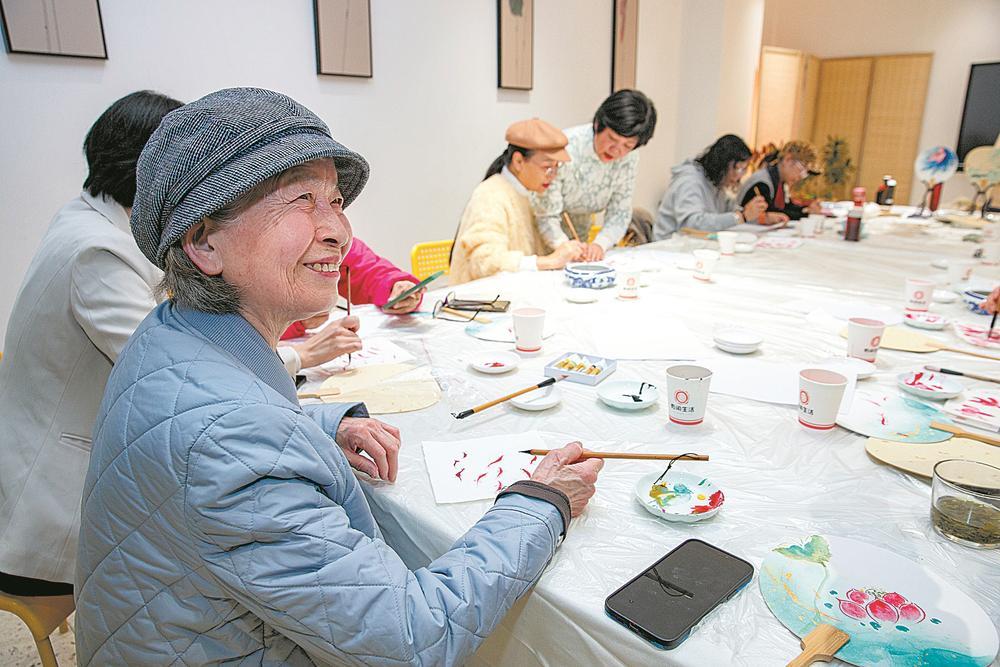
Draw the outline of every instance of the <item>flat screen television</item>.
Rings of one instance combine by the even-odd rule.
[[[960,162],[964,161],[965,155],[974,148],[984,145],[991,145],[995,143],[1000,132],[1000,62],[972,64],[971,68],[957,147],[957,155]]]

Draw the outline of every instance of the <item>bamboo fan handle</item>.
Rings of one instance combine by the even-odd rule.
[[[958,348],[939,344],[938,349],[964,354],[976,357],[988,359],[996,361],[1000,361],[1000,357]]]
[[[1000,446],[1000,439],[992,437],[987,435],[971,432],[949,424],[940,422],[931,422],[930,426],[931,428],[947,432],[960,437],[981,442],[995,446]]]
[[[834,655],[850,638],[848,634],[830,625],[820,624],[800,640],[803,650],[801,654],[788,663],[786,667],[807,667],[817,661],[830,661]]]

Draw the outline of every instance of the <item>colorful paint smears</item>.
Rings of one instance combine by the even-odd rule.
[[[945,416],[935,408],[926,404],[906,397],[871,391],[860,390],[856,393],[849,412],[838,415],[837,423],[848,429],[864,435],[899,442],[922,443],[938,442],[950,438],[950,434],[930,427],[931,421],[941,421]]]
[[[951,400],[943,407],[946,413],[960,421],[982,428],[994,431],[1000,431],[1000,391],[988,389],[975,389],[969,391],[964,397]]]
[[[636,493],[638,498],[650,512],[665,519],[689,522],[697,521],[714,515],[724,503],[725,499],[723,492],[708,479],[688,472],[671,470],[663,479],[658,479],[656,474],[645,475],[637,484]]]
[[[782,623],[801,638],[820,624],[829,624],[849,634],[851,640],[835,654],[835,658],[855,664],[900,667],[904,665],[941,666],[986,666],[994,659],[1000,644],[994,624],[973,600],[928,570],[887,550],[847,538],[813,535],[803,542],[780,546],[772,550],[762,563],[759,579],[761,591],[769,608]]]
[[[991,337],[989,327],[984,325],[963,323],[955,323],[954,326],[956,333],[963,341],[973,345],[996,349],[1000,349],[1000,327],[994,330]]]

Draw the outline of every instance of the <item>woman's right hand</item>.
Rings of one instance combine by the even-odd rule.
[[[583,245],[577,241],[566,241],[555,248],[553,252],[547,255],[538,257],[536,261],[538,270],[551,270],[563,268],[568,262],[579,261],[583,258]]]
[[[757,222],[760,216],[767,208],[767,203],[765,199],[762,195],[757,195],[746,204],[743,208],[743,214],[744,220],[748,223],[753,224]]]
[[[530,478],[533,481],[545,484],[563,493],[569,498],[571,509],[571,516],[575,517],[580,515],[595,492],[595,485],[599,472],[603,466],[603,460],[595,458],[578,461],[583,451],[582,445],[578,442],[572,442],[561,448],[550,451],[539,463]]]
[[[980,306],[989,313],[993,314],[997,312],[998,308],[1000,308],[1000,287],[996,287],[985,300],[980,303]]]
[[[362,342],[357,333],[360,325],[359,319],[355,316],[350,316],[333,321],[320,331],[312,335],[307,340],[291,345],[299,355],[302,368],[309,368],[318,366],[344,354],[359,352],[362,348]]]
[[[784,213],[771,211],[766,214],[766,224],[770,225],[787,223],[790,219],[789,216]]]

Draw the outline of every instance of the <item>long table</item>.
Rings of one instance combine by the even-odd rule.
[[[471,353],[512,347],[469,337],[462,324],[422,316],[392,317],[359,307],[363,336],[390,336],[428,364],[443,390],[442,402],[424,410],[381,417],[401,429],[403,440],[397,484],[365,484],[370,503],[387,541],[416,569],[446,551],[489,507],[489,501],[436,505],[423,459],[420,442],[537,431],[553,447],[578,438],[587,446],[632,451],[702,452],[711,455],[710,463],[686,463],[724,488],[726,503],[716,518],[697,524],[669,524],[647,513],[632,496],[636,480],[657,465],[634,461],[608,461],[599,477],[597,492],[584,514],[573,522],[568,535],[536,587],[520,601],[474,657],[473,664],[518,665],[780,665],[798,653],[798,640],[768,611],[755,581],[704,619],[681,647],[667,652],[652,647],[604,615],[604,597],[684,540],[695,536],[759,565],[771,548],[818,533],[851,537],[880,545],[934,569],[980,603],[993,619],[1000,619],[1000,552],[968,549],[936,535],[929,520],[930,484],[872,460],[864,451],[864,438],[838,427],[829,432],[811,432],[798,425],[795,407],[711,394],[705,423],[697,428],[669,425],[665,403],[641,412],[624,413],[602,405],[594,388],[562,382],[562,405],[542,413],[529,413],[503,405],[458,422],[448,414],[538,381],[544,365],[563,352],[591,352],[597,332],[616,328],[615,289],[603,290],[596,304],[567,303],[562,272],[502,274],[460,287],[462,293],[500,294],[514,306],[543,306],[557,328],[539,356],[525,358],[513,374],[486,377],[466,369]],[[676,264],[694,248],[716,246],[713,242],[683,237],[610,254],[615,261],[641,264],[646,283],[635,306],[652,329],[680,321],[709,346],[714,326],[736,323],[762,332],[766,341],[755,358],[776,361],[811,361],[845,353],[845,342],[832,328],[819,326],[791,305],[806,300],[838,298],[903,308],[904,278],[917,275],[944,282],[945,271],[931,267],[933,258],[969,259],[978,246],[962,240],[968,230],[883,218],[865,224],[870,236],[859,243],[844,242],[830,230],[795,249],[764,249],[719,260],[712,283],[701,283]],[[861,382],[895,391],[895,375],[927,363],[1000,376],[1000,363],[947,352],[918,354],[881,350],[875,377]],[[663,386],[667,360],[620,361],[615,377],[639,379]],[[977,319],[960,303],[933,306],[935,311],[962,319]],[[998,267],[979,263],[973,279],[1000,284]],[[427,295],[422,310],[428,310],[448,289]],[[713,348],[709,355],[732,358]],[[970,388],[982,383],[961,379]]]

